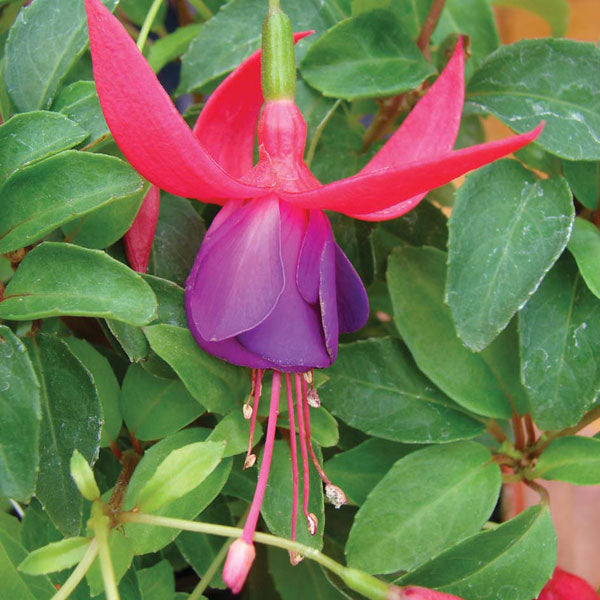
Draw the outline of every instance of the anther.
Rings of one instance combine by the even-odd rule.
[[[337,509],[346,504],[347,500],[346,496],[341,488],[333,484],[330,483],[325,486],[325,493],[327,498],[332,505]]]
[[[243,469],[244,470],[245,470],[252,467],[256,462],[257,458],[255,454],[253,453],[252,453],[248,455],[247,456],[244,462]]]
[[[310,407],[315,408],[319,408],[321,405],[321,403],[317,390],[313,388],[312,388],[308,391],[307,396],[307,400]]]
[[[243,406],[243,415],[246,420],[248,420],[252,417],[253,411],[253,409],[250,403],[252,396],[250,396],[248,400]]]
[[[303,373],[303,377],[306,382],[310,385],[313,383],[313,371],[311,370],[312,371],[307,371]]]
[[[308,530],[311,536],[313,536],[316,534],[318,526],[318,520],[315,514],[313,513],[308,513],[307,518],[307,524]]]
[[[298,565],[304,558],[305,557],[298,553],[293,551],[289,551],[289,556],[291,565],[294,566]]]

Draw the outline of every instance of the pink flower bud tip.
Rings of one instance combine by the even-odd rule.
[[[552,578],[547,583],[540,594],[537,600],[598,600],[598,595],[595,589],[585,580],[571,573],[565,571],[556,567]]]
[[[390,585],[388,590],[388,594],[386,600],[463,600],[457,596],[425,588],[415,586],[401,587]]]
[[[222,575],[224,581],[234,594],[238,594],[241,590],[243,586],[256,555],[254,546],[240,538],[235,541],[229,549]]]

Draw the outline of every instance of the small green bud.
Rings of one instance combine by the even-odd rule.
[[[383,600],[387,600],[390,586],[388,584],[365,572],[357,569],[346,567],[340,575],[344,582],[352,589],[369,598],[377,598]]]
[[[70,466],[71,475],[80,493],[87,499],[91,501],[100,498],[100,492],[94,477],[91,467],[81,453],[76,449],[71,457]]]
[[[270,2],[269,12],[263,26],[262,39],[262,50],[261,77],[263,94],[266,101],[294,98],[296,81],[296,70],[295,66],[293,33],[290,19],[281,9],[278,2]]]

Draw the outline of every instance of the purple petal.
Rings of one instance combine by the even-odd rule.
[[[340,247],[335,243],[335,251],[337,304],[338,312],[340,333],[348,333],[356,331],[363,327],[369,317],[369,306],[367,293],[358,274]]]
[[[296,276],[296,280],[299,291],[306,301],[311,304],[316,304],[319,298],[320,272],[317,266],[320,262],[325,242],[331,236],[330,231],[330,227],[326,216],[320,210],[310,210],[308,224],[300,252]]]
[[[328,233],[327,240],[324,245],[320,261],[320,271],[319,298],[320,304],[322,325],[325,338],[325,344],[332,363],[337,357],[339,330],[339,325],[338,306],[336,284],[336,245],[331,231],[331,227],[328,222]]]
[[[186,302],[189,321],[205,341],[214,342],[221,341],[253,328],[266,319],[274,308],[284,288],[284,274],[282,262],[279,203],[276,196],[272,195],[252,201],[235,211],[225,220],[219,219],[215,228],[211,227],[202,245],[189,278],[186,283]]]

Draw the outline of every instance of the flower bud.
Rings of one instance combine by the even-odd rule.
[[[336,509],[338,509],[347,503],[347,499],[342,489],[334,484],[329,483],[325,486],[325,490],[326,496],[330,503],[333,504]]]
[[[71,476],[82,496],[91,501],[100,497],[100,492],[94,477],[92,470],[87,461],[79,451],[75,450],[74,451],[70,461],[70,466]]]
[[[224,581],[234,594],[238,594],[241,590],[244,584],[255,557],[255,549],[253,544],[247,542],[240,538],[233,542],[228,552],[227,558],[223,569],[222,576]]]

